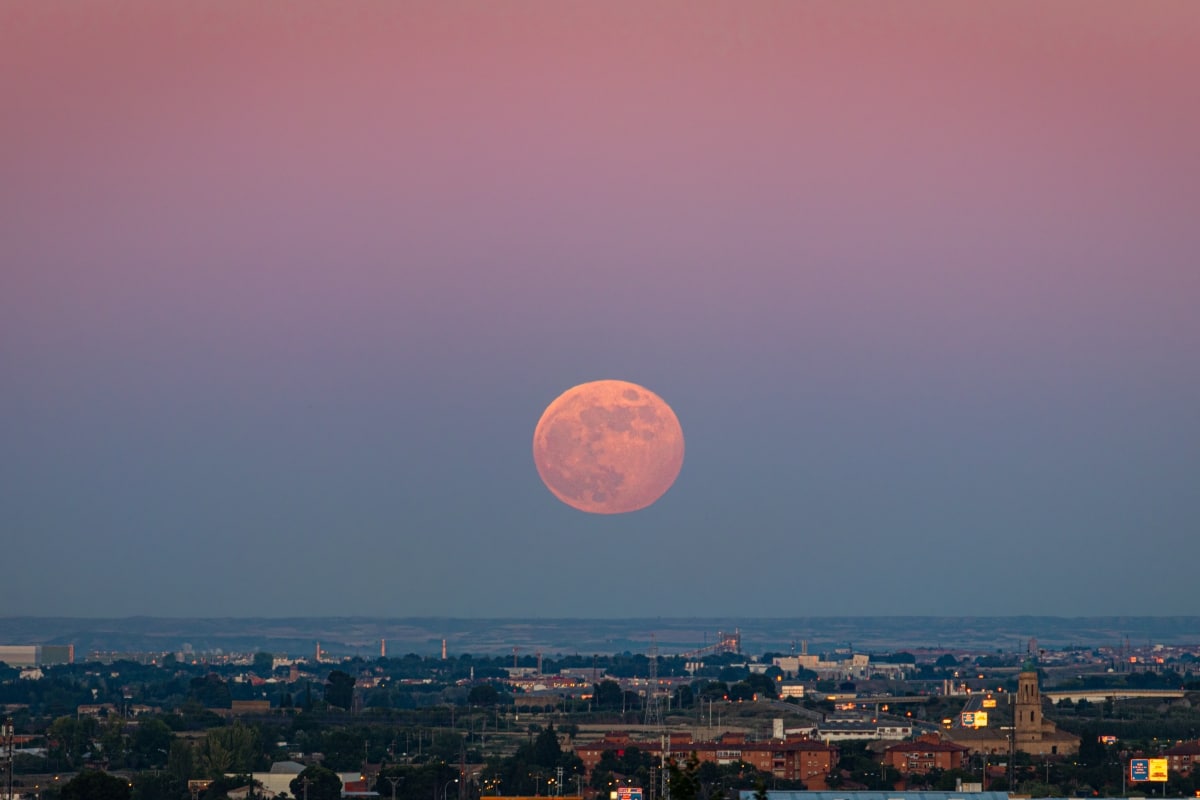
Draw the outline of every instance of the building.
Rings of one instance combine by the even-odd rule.
[[[820,791],[804,792],[780,790],[767,790],[767,800],[968,800],[1009,800],[1008,792],[975,792],[909,791],[890,790],[885,792],[879,791]],[[754,790],[741,790],[738,800],[753,800]]]
[[[1037,672],[1027,668],[1019,674],[1017,692],[1013,701],[1013,722],[1011,726],[992,726],[981,728],[953,728],[947,733],[953,740],[968,747],[974,753],[1006,754],[1015,751],[1037,756],[1068,755],[1078,752],[1080,740],[1078,736],[1057,729],[1056,724],[1043,718],[1043,700],[1039,689]]]
[[[820,678],[839,679],[864,679],[869,677],[869,656],[865,654],[853,654],[848,658],[827,661],[821,655],[799,655],[773,658],[772,665],[779,667],[787,676],[794,676],[802,670],[808,670],[816,673]]]
[[[292,797],[290,785],[304,770],[304,765],[293,761],[273,762],[269,772],[257,772],[250,775],[252,786],[258,786],[252,796],[258,798],[273,798],[285,793]],[[343,785],[343,796],[376,796],[374,792],[367,791],[364,778],[360,773],[337,773]],[[232,773],[226,773],[226,777],[239,777]],[[235,795],[230,791],[230,798]]]
[[[905,742],[889,746],[885,749],[883,763],[894,768],[903,775],[926,774],[933,770],[962,769],[965,754],[971,749],[966,746],[946,740],[936,734],[925,734],[910,742]]]
[[[724,734],[716,741],[694,741],[690,734],[674,733],[668,738],[667,753],[681,759],[694,755],[701,762],[709,762],[723,765],[743,762],[783,780],[797,780],[814,789],[825,788],[827,779],[837,763],[838,751],[825,743],[800,737],[750,742],[744,734]],[[606,751],[621,751],[632,746],[657,758],[664,754],[661,740],[644,741],[634,740],[626,732],[608,734],[601,740],[576,746],[575,751],[582,761],[589,777]]]
[[[815,738],[828,743],[851,740],[888,740],[901,741],[909,738],[913,732],[912,722],[905,720],[897,719],[860,717],[852,719],[833,719],[817,724]]]
[[[1080,739],[1075,735],[1059,731],[1054,723],[1043,718],[1043,705],[1036,671],[1028,670],[1020,673],[1018,680],[1018,690],[1014,708],[1014,725],[1017,751],[1038,755],[1056,754],[1061,756],[1078,752]]]
[[[819,655],[802,654],[790,656],[777,656],[772,659],[772,665],[778,667],[789,677],[794,677],[804,669],[816,673],[819,678],[841,680],[866,680],[876,675],[883,675],[889,678],[902,678],[904,674],[912,669],[914,665],[877,662],[872,662],[868,654],[844,654],[845,657],[828,660]]]
[[[74,645],[0,645],[0,661],[11,667],[33,667],[74,663]]]
[[[1164,751],[1162,755],[1168,759],[1169,774],[1186,777],[1191,775],[1196,764],[1200,762],[1200,740],[1190,742],[1184,742]]]
[[[210,710],[218,715],[226,718],[250,715],[260,715],[272,713],[270,700],[254,699],[256,700],[232,700],[230,709],[216,708]]]

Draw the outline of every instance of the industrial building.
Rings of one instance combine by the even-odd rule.
[[[32,667],[74,663],[74,645],[0,645],[0,662],[4,663],[11,667]]]

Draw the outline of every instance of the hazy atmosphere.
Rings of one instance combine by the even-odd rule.
[[[1200,224],[1200,4],[1192,2],[800,3],[550,2],[5,3],[0,8],[0,559],[0,613],[7,615],[734,617],[882,614],[1194,614],[1193,574],[1200,551]],[[534,427],[549,402],[573,385],[609,377],[657,392],[676,412],[688,446],[678,479],[658,502],[632,514],[588,515],[559,502],[540,481],[531,452]]]

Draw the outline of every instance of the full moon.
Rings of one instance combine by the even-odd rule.
[[[578,385],[561,394],[545,409],[534,431],[533,458],[542,481],[559,500],[583,512],[613,514],[639,510],[653,504],[672,486],[681,468],[684,454],[683,432],[675,413],[659,396],[638,384],[617,380],[601,380]]]

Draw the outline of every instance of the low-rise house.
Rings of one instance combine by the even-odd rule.
[[[1164,751],[1163,755],[1168,759],[1169,774],[1186,777],[1192,774],[1196,764],[1200,762],[1200,741],[1192,741],[1179,744]]]
[[[885,749],[883,763],[906,775],[924,775],[935,769],[942,770],[961,769],[965,754],[969,751],[968,747],[943,739],[936,734],[925,734],[910,742],[905,742],[889,746]]]
[[[669,754],[681,760],[693,755],[700,761],[725,765],[743,762],[783,780],[803,781],[810,789],[826,788],[829,775],[838,761],[838,750],[822,742],[796,737],[751,741],[743,734],[726,734],[714,741],[695,741],[689,734],[672,734],[667,745]],[[641,741],[632,739],[627,732],[609,733],[599,741],[576,745],[576,753],[583,762],[589,776],[605,752],[633,747],[657,757],[662,756],[662,740]]]

